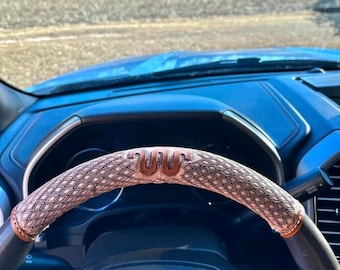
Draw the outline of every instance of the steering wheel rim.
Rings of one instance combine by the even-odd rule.
[[[326,241],[313,223],[309,221],[300,202],[273,182],[255,171],[237,162],[218,155],[203,151],[194,149],[171,147],[145,147],[116,152],[83,163],[59,175],[43,185],[14,207],[9,220],[4,224],[13,230],[13,234],[24,243],[33,242],[38,235],[61,215],[89,199],[118,188],[123,188],[135,185],[153,183],[159,184],[164,183],[188,185],[209,190],[223,195],[247,207],[267,221],[271,228],[278,232],[286,241],[295,260],[302,269],[338,269],[338,264],[334,254]],[[310,263],[310,255],[300,259],[300,255],[305,254],[310,245],[316,246],[313,250],[311,255],[322,252],[319,259]],[[300,236],[301,232],[314,235],[313,240]],[[0,269],[2,265],[3,247],[0,251]],[[0,230],[0,238],[5,237]],[[313,268],[316,266],[327,268]]]

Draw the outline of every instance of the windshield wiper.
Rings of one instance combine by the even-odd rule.
[[[132,76],[126,75],[118,77],[111,77],[73,83],[52,87],[49,89],[44,88],[35,92],[35,94],[56,94],[60,93],[82,91],[100,89],[111,87],[134,85],[138,83],[145,83],[168,80],[171,79],[181,79],[199,77],[222,75],[243,74],[270,72],[299,71],[305,71],[317,68],[320,68],[326,70],[336,70],[340,69],[340,62],[336,61],[322,60],[299,59],[279,60],[273,60],[263,61],[259,58],[243,58],[235,60],[225,60],[199,64],[181,67],[177,67],[172,69]]]

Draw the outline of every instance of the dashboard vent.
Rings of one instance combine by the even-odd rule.
[[[327,172],[329,176],[332,180],[334,185],[329,191],[321,196],[316,197],[317,218],[317,225],[320,230],[323,234],[333,249],[336,255],[339,262],[340,262],[340,160],[339,160],[328,169]]]

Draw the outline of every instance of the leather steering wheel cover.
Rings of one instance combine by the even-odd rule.
[[[286,238],[294,236],[302,226],[305,214],[303,206],[287,192],[270,180],[251,169],[232,160],[207,152],[193,149],[172,147],[147,147],[121,151],[106,155],[81,164],[63,173],[46,183],[31,194],[14,208],[11,215],[12,228],[19,238],[26,242],[30,242],[56,219],[68,211],[91,198],[118,188],[127,187],[142,184],[154,183],[159,184],[164,183],[188,185],[209,190],[223,195],[247,207],[267,221],[271,228],[277,231],[281,236]]]

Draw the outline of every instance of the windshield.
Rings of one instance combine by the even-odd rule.
[[[103,62],[140,56],[161,54],[150,58],[139,57],[133,60],[123,60],[117,64],[111,64],[108,72],[108,64],[95,72],[98,79],[108,76],[137,75],[163,70],[173,69],[178,66],[178,52],[188,51],[192,53],[203,51],[220,51],[213,56],[205,56],[182,65],[199,64],[221,60],[247,58],[247,54],[243,53],[245,49],[253,49],[252,53],[248,54],[249,58],[262,59],[256,49],[295,47],[301,48],[300,53],[312,52],[305,48],[329,48],[338,49],[340,45],[340,0],[289,0],[285,1],[269,0],[156,0],[99,0],[95,1],[85,0],[1,0],[0,5],[0,77],[15,86],[26,91],[35,91],[30,86],[57,76]],[[328,51],[319,59],[329,60],[336,57],[337,53]],[[76,76],[64,77],[62,84],[73,83]],[[241,51],[238,57],[231,53],[228,57],[221,52],[235,50]],[[294,59],[295,50],[289,53],[290,59]],[[150,69],[150,63],[157,66],[156,70]],[[282,57],[282,51],[277,50],[276,54]],[[300,56],[299,60],[307,58]]]

